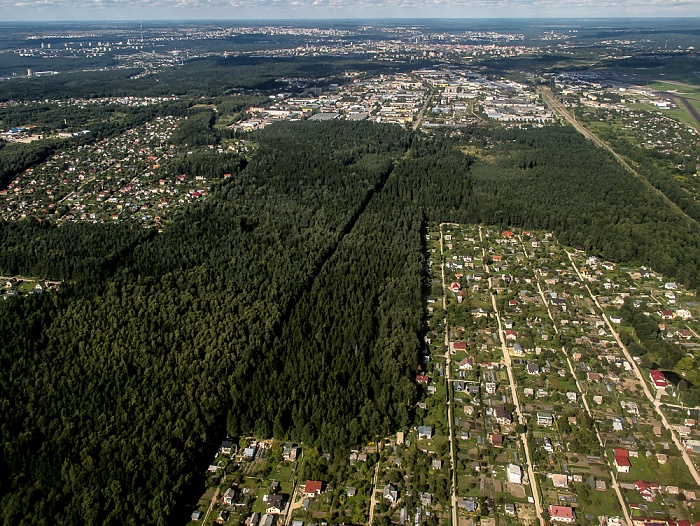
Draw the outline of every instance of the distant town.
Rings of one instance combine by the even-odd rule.
[[[0,347],[8,388],[0,403],[13,416],[2,427],[0,461],[13,475],[0,477],[0,507],[28,522],[61,509],[60,522],[173,519],[193,525],[262,526],[521,526],[700,526],[700,313],[695,245],[700,221],[700,79],[695,26],[611,28],[591,20],[550,24],[432,21],[292,23],[127,23],[12,26],[0,30],[0,310],[7,336]],[[347,375],[334,348],[357,335],[343,333],[346,301],[371,314],[351,323],[371,336],[354,346],[363,386],[353,391],[359,418],[345,424],[357,434],[310,443],[305,436],[332,434],[325,424],[312,427],[281,402],[286,398],[320,412]],[[307,360],[281,359],[285,333],[319,346]],[[95,489],[96,463],[113,458],[125,479]],[[362,249],[398,239],[410,257],[394,245],[375,263]],[[333,307],[316,323],[296,308],[327,302]],[[313,375],[324,388],[304,398],[297,389]],[[46,392],[28,393],[18,363],[36,383]],[[145,421],[128,422],[134,412],[159,422],[157,434]],[[230,411],[239,395],[256,411]],[[391,274],[409,259],[413,276]],[[74,269],[92,250],[96,256],[79,273]],[[411,313],[404,318],[387,307],[392,301]],[[649,237],[654,254],[632,245]],[[283,385],[285,397],[268,396],[272,386]],[[77,382],[94,374],[100,388]],[[338,277],[354,274],[360,281],[344,285]],[[370,387],[376,376],[391,394]],[[267,372],[260,390],[246,388]],[[554,164],[556,179],[540,186]],[[98,516],[98,501],[114,515]],[[325,377],[330,361],[341,372]],[[293,313],[304,321],[287,328]]]

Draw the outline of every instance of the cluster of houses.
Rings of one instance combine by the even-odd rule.
[[[1,290],[3,299],[7,299],[21,296],[20,288],[24,291],[24,294],[41,294],[47,291],[58,290],[60,283],[55,281],[49,282],[42,280],[34,282],[36,281],[27,280],[22,278],[13,277],[5,281]]]
[[[88,145],[73,146],[57,152],[48,160],[24,171],[4,189],[0,193],[3,205],[0,217],[7,220],[17,220],[27,217],[52,218],[58,223],[69,221],[103,222],[130,219],[145,225],[157,225],[179,207],[205,197],[214,174],[208,176],[166,172],[167,163],[184,152],[170,144],[170,136],[180,121],[172,116],[154,118],[151,122],[129,130],[118,136],[104,139]],[[212,154],[223,154],[226,150],[218,148],[210,150]]]

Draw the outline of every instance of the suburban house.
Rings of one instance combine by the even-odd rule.
[[[232,451],[233,443],[229,440],[225,440],[221,442],[220,449],[219,448],[220,453],[226,455],[230,455]]]
[[[665,309],[657,311],[657,315],[662,319],[665,320],[669,320],[673,319],[674,315],[672,311],[670,310]]]
[[[693,439],[684,441],[684,445],[686,449],[686,451],[696,453],[700,453],[700,440],[696,440]]]
[[[551,303],[553,306],[557,306],[561,307],[565,312],[566,310],[566,300],[562,298],[553,298],[552,300],[551,298]]]
[[[475,498],[471,497],[472,498],[468,498],[461,500],[460,500],[459,504],[461,504],[464,508],[467,513],[472,513],[476,512],[478,508],[478,504]]]
[[[522,484],[522,479],[523,473],[521,467],[515,464],[508,464],[508,477],[509,483],[514,484]]]
[[[622,449],[613,449],[614,456],[614,460],[616,469],[618,473],[629,473],[631,465],[629,459],[629,451]]]
[[[283,495],[279,494],[273,494],[267,496],[267,500],[265,501],[267,504],[266,513],[271,514],[279,514],[283,512],[285,508]]]
[[[383,489],[383,497],[391,503],[395,503],[398,499],[398,491],[396,487],[391,484],[387,484]]]
[[[509,341],[514,341],[516,340],[518,336],[516,331],[512,330],[506,330],[505,333],[505,339]]]
[[[477,318],[488,317],[489,313],[482,308],[478,308],[474,310],[471,313],[473,317]]]
[[[497,423],[501,425],[510,425],[512,422],[512,414],[503,407],[501,406],[495,408],[495,415]]]
[[[454,352],[455,351],[466,351],[467,347],[466,343],[464,342],[455,342],[452,344]]]
[[[432,438],[433,430],[431,426],[419,426],[418,429],[418,439],[428,439]]]
[[[555,488],[567,488],[568,486],[568,479],[567,475],[563,474],[552,474],[551,477],[553,484]]]
[[[656,389],[665,389],[668,385],[665,377],[661,371],[657,370],[651,370],[650,373],[650,377],[653,384]]]
[[[659,489],[659,484],[654,482],[646,482],[642,480],[634,482],[637,490],[644,500],[650,501],[654,501],[654,500]]]
[[[474,366],[474,363],[472,358],[468,356],[459,362],[459,369],[469,371],[473,370]]]
[[[537,423],[538,425],[547,426],[551,426],[553,423],[553,417],[551,413],[545,412],[537,412]]]
[[[283,446],[283,456],[284,460],[289,461],[296,461],[300,453],[301,449],[290,442],[286,442]]]
[[[540,367],[537,363],[533,362],[528,362],[527,365],[527,373],[530,375],[539,375],[540,373]]]
[[[567,523],[571,523],[575,522],[575,512],[573,508],[568,506],[560,506],[550,505],[548,509],[549,514],[552,521],[562,522]]]
[[[304,495],[307,497],[314,497],[322,492],[323,482],[321,481],[307,480],[304,489]]]
[[[224,492],[223,496],[223,500],[224,504],[230,506],[233,504],[235,497],[235,491],[233,488],[229,488]]]
[[[491,433],[489,436],[489,440],[493,446],[499,447],[503,446],[504,438],[505,437],[501,434],[495,433]]]

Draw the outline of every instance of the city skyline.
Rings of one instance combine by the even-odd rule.
[[[397,18],[594,18],[610,17],[615,18],[691,17],[700,16],[700,0],[627,0],[612,2],[597,0],[582,0],[575,2],[560,0],[431,0],[424,2],[413,0],[181,0],[73,0],[69,1],[31,0],[16,2],[0,0],[0,16],[4,21],[101,20],[169,20],[224,19],[229,20],[262,19],[279,20],[290,19]]]

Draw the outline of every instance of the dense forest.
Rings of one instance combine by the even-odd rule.
[[[251,135],[258,147],[249,160],[221,155],[220,164],[210,164],[204,155],[172,159],[173,166],[191,171],[232,169],[236,175],[211,188],[208,200],[188,206],[160,234],[127,225],[55,225],[30,221],[0,225],[0,273],[40,274],[67,280],[59,292],[0,302],[0,383],[0,512],[4,523],[167,524],[184,516],[191,495],[201,488],[203,467],[222,434],[274,436],[303,441],[330,452],[400,429],[410,423],[418,389],[414,381],[421,339],[425,225],[427,221],[477,222],[553,230],[563,243],[579,244],[611,261],[637,260],[697,289],[700,236],[696,228],[612,159],[569,128],[460,130],[432,136],[414,134],[402,128],[361,122],[279,123]],[[192,111],[174,139],[186,144],[205,132],[213,142],[219,138],[210,109]]]
[[[288,317],[292,305],[305,291],[313,289],[314,279],[392,171],[394,159],[401,157],[410,143],[410,136],[398,127],[317,125],[273,127],[258,136],[259,153],[240,175],[213,189],[209,201],[188,209],[159,236],[143,236],[126,230],[113,237],[96,235],[97,226],[74,225],[75,232],[28,222],[16,227],[3,226],[5,262],[24,273],[52,261],[46,252],[65,258],[55,272],[77,280],[57,293],[0,303],[2,386],[0,507],[5,523],[35,522],[107,524],[127,522],[165,524],[187,504],[182,494],[191,489],[210,447],[225,430],[226,418],[234,394],[246,386],[257,362],[274,349],[275,336]],[[71,233],[83,242],[79,248],[65,244]],[[93,261],[82,265],[86,250],[93,254]]]
[[[0,101],[11,100],[33,100],[122,96],[167,96],[172,95],[217,96],[239,92],[251,92],[263,90],[291,90],[287,84],[278,80],[285,77],[306,79],[308,86],[325,85],[340,78],[346,70],[360,70],[372,73],[386,72],[387,63],[369,59],[363,55],[335,57],[274,57],[241,55],[226,57],[212,57],[193,59],[181,66],[174,67],[140,78],[131,78],[142,71],[135,69],[120,69],[108,71],[81,71],[35,78],[14,79],[0,84]],[[400,71],[408,71],[433,64],[429,59],[402,63],[392,61],[391,68]]]
[[[411,161],[400,165],[401,193],[424,207],[431,220],[472,222],[552,230],[563,244],[582,245],[588,251],[611,261],[633,261],[653,268],[692,288],[700,287],[700,232],[696,223],[669,207],[662,197],[625,171],[609,154],[588,142],[573,129],[566,127],[548,127],[534,130],[474,130],[465,137],[423,140],[411,149]],[[458,149],[465,144],[480,153],[467,156]]]

